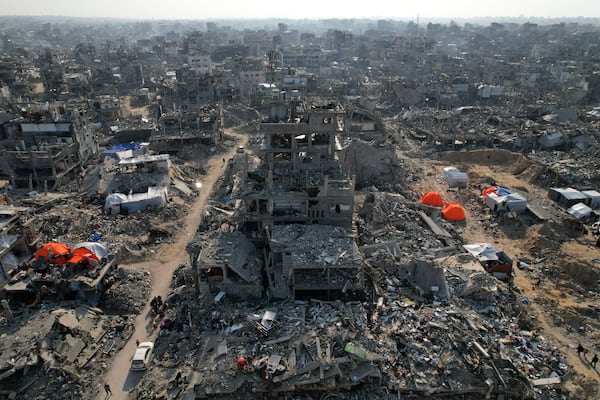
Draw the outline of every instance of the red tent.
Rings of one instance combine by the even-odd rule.
[[[454,221],[463,221],[465,218],[465,214],[463,209],[460,204],[456,203],[447,203],[442,210],[442,216],[446,219]]]
[[[89,249],[85,247],[80,247],[73,250],[71,258],[67,260],[68,263],[72,263],[74,264],[87,261],[88,265],[98,265],[100,261],[98,257],[94,252]]]
[[[48,242],[41,247],[35,254],[35,259],[36,261],[41,257],[45,259],[50,263],[57,264],[65,264],[70,256],[71,252],[67,245],[62,243],[54,242]]]
[[[426,192],[423,196],[420,202],[423,204],[436,207],[443,207],[444,202],[441,196],[438,192]]]

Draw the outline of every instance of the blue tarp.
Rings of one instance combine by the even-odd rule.
[[[505,188],[500,187],[495,190],[495,192],[500,196],[506,196],[511,194],[513,193],[509,190]]]
[[[136,142],[131,142],[129,143],[119,143],[115,144],[110,148],[103,150],[103,154],[107,155],[129,150],[134,151],[139,149],[140,147],[140,143]]]

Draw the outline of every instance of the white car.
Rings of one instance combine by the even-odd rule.
[[[141,342],[135,352],[131,364],[131,370],[146,370],[153,356],[154,343],[150,342]]]

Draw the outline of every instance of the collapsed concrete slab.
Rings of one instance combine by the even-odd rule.
[[[245,298],[249,297],[260,298],[263,292],[261,272],[261,266],[256,257],[256,251],[254,245],[240,232],[225,232],[205,235],[201,245],[201,249],[195,258],[194,266],[197,270],[200,279],[208,282],[209,286],[215,290],[220,290],[229,296],[236,298]]]
[[[319,297],[324,294],[329,298],[336,298],[361,288],[363,279],[362,274],[363,264],[352,234],[342,227],[322,225],[276,225],[271,229],[269,244],[271,250],[266,264],[269,287],[274,297],[283,298],[290,296],[301,298],[312,295]]]

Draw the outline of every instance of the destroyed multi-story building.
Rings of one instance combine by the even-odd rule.
[[[260,298],[263,291],[261,270],[253,243],[239,232],[227,232],[215,234],[205,234],[202,247],[194,256],[193,262],[200,273],[200,279],[208,282],[210,288],[217,288],[232,297],[243,298],[247,297]]]
[[[260,124],[260,132],[264,135],[261,150],[264,164],[260,172],[248,174],[246,179],[242,182],[243,218],[247,229],[259,231],[263,231],[264,227],[282,224],[326,224],[351,228],[354,190],[354,180],[340,166],[336,153],[341,150],[339,135],[344,133],[346,116],[342,107],[338,105],[329,105],[307,109],[303,115],[297,113],[304,107],[299,103],[293,103],[290,109],[278,102],[271,107],[269,121]]]
[[[254,172],[249,171],[239,180],[236,189],[241,201],[239,212],[245,231],[267,235],[270,251],[266,261],[268,284],[272,295],[277,298],[300,297],[306,294],[321,295],[327,298],[346,293],[359,287],[361,266],[351,233],[354,198],[354,179],[342,169],[337,153],[341,148],[339,136],[345,132],[346,114],[341,106],[333,104],[309,108],[299,102],[292,102],[289,107],[280,103],[275,103],[271,106],[269,119],[260,125],[260,130],[263,135],[261,146],[263,164]],[[316,251],[300,238],[317,241],[316,236],[323,237],[319,264],[307,254]]]
[[[217,144],[222,140],[224,130],[223,115],[223,111],[221,107],[212,108],[204,107],[191,107],[186,110],[180,109],[162,113],[159,120],[160,130],[156,131],[150,138],[151,148],[158,152],[178,151],[182,146],[200,143],[211,145]]]
[[[44,106],[39,110],[33,110],[26,119],[7,121],[13,126],[2,129],[5,134],[1,139],[0,158],[0,174],[9,179],[14,187],[19,187],[43,189],[54,189],[70,181],[81,172],[85,161],[98,152],[98,143],[93,132],[77,106],[71,111],[66,111],[65,106]]]

